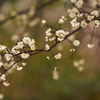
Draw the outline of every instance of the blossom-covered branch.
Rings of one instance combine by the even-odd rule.
[[[11,73],[16,69],[19,71],[23,69],[23,66],[26,66],[27,62],[26,61],[29,57],[40,53],[43,52],[51,52],[53,48],[55,48],[57,45],[65,40],[69,40],[70,43],[70,41],[69,37],[75,33],[82,29],[84,29],[90,24],[88,23],[94,22],[94,29],[100,25],[100,15],[99,11],[95,9],[95,10],[92,11],[87,13],[86,11],[82,10],[82,8],[84,4],[83,0],[70,0],[70,3],[73,4],[73,8],[72,9],[68,9],[68,15],[70,16],[65,16],[67,15],[61,17],[58,22],[59,27],[57,28],[48,24],[46,20],[42,20],[42,27],[46,27],[47,29],[45,33],[45,42],[46,42],[44,47],[38,49],[36,45],[36,41],[35,40],[30,38],[31,37],[24,37],[18,41],[17,42],[15,46],[10,50],[5,46],[4,45],[0,45],[0,50],[1,54],[0,59],[0,66],[2,69],[0,76],[0,81],[3,82],[4,85],[7,86],[9,85],[8,81],[6,79],[6,74]],[[62,24],[64,24],[67,20],[68,17],[72,18],[71,19],[70,22],[72,30],[71,32],[68,31],[63,28],[62,29]],[[72,40],[71,42],[73,46],[73,48],[70,49],[71,52],[75,52],[75,48],[74,47],[76,47],[80,45],[80,41],[78,40]],[[87,44],[88,48],[93,48],[94,46],[94,44],[92,44],[92,40],[94,35],[94,30],[93,33],[91,37],[90,42]],[[58,76],[57,67],[55,66],[53,71],[54,79],[58,79]],[[60,53],[52,55],[54,56],[52,57],[57,60],[62,58],[62,54]],[[50,60],[50,57],[47,57],[48,60]],[[50,4],[48,3],[49,4],[44,4],[43,7],[46,5]],[[39,9],[41,9],[42,6],[38,8]],[[75,66],[77,65],[75,62]],[[50,43],[54,42],[53,43],[53,44]],[[79,69],[82,70],[82,68]],[[98,0],[97,3],[99,2]],[[69,1],[68,2],[69,4]]]

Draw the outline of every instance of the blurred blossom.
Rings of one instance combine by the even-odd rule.
[[[0,100],[3,100],[4,96],[1,92],[0,95]]]
[[[59,75],[58,71],[54,70],[53,73],[53,78],[54,80],[58,80],[59,79]]]

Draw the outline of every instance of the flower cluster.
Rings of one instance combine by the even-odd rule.
[[[51,28],[50,28],[48,29],[47,29],[45,33],[46,33],[45,41],[47,42],[51,42],[55,40],[56,39],[54,35],[53,37],[53,32]]]
[[[57,30],[55,34],[56,34],[58,41],[63,41],[65,37],[65,36],[69,34],[69,32],[65,32],[64,30]]]
[[[64,16],[62,16],[59,20],[59,24],[62,24],[68,19]]]
[[[9,86],[10,84],[11,83],[7,83],[9,82],[7,81],[4,73],[0,78],[0,83],[2,81],[4,86]]]
[[[15,46],[10,50],[12,51],[9,51],[7,47],[3,45],[0,45],[0,51],[2,54],[0,56],[0,68],[2,68],[4,70],[3,73],[0,74],[0,81],[4,83],[3,84],[6,86],[7,86],[11,85],[7,82],[6,77],[6,72],[9,73],[13,72],[14,69],[17,69],[18,71],[22,70],[25,65],[26,67],[27,62],[26,64],[26,58],[27,60],[30,56],[32,51],[33,53],[36,49],[35,40],[28,37],[24,37],[23,39],[17,42]],[[24,60],[24,61],[20,63],[20,62],[17,61],[22,61],[20,60]]]
[[[80,72],[84,70],[84,68],[85,60],[83,59],[81,59],[77,61],[75,60],[73,63],[74,67],[78,68],[79,73]]]

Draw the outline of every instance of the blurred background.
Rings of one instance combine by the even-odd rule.
[[[27,62],[28,62],[27,66],[20,72],[15,71],[15,72],[8,76],[8,81],[10,82],[10,86],[8,87],[0,86],[0,93],[4,93],[4,99],[2,100],[100,100],[100,41],[99,28],[95,30],[95,35],[93,41],[95,45],[94,49],[88,50],[87,45],[91,36],[93,27],[90,24],[87,28],[78,32],[72,37],[69,38],[75,38],[80,40],[81,41],[81,45],[77,48],[75,53],[71,53],[70,50],[71,46],[69,42],[65,41],[58,45],[53,51],[54,53],[61,52],[63,56],[61,60],[56,60],[56,64],[58,68],[59,75],[59,79],[58,80],[54,80],[52,76],[52,72],[55,66],[54,61],[52,60],[47,60],[46,57],[52,54],[48,53],[41,53],[32,57],[29,58]],[[10,48],[12,48],[14,44],[14,40],[24,36],[29,36],[34,39],[38,42],[36,42],[37,48],[42,48],[45,44],[45,34],[46,28],[41,28],[41,19],[45,19],[49,24],[53,26],[58,27],[58,21],[61,16],[66,15],[67,15],[67,9],[73,7],[65,2],[67,1],[65,0],[0,0],[0,21],[1,19],[0,28],[0,44],[4,44]],[[95,0],[88,0],[84,0],[85,4],[84,9],[91,11],[93,8],[93,1],[95,4]],[[74,67],[73,63],[74,61],[78,61],[80,60],[84,60],[84,65],[82,65],[83,70],[81,72],[78,68]],[[63,26],[66,30],[71,31],[70,24],[70,19],[68,19],[66,23]],[[29,13],[30,17],[27,14],[29,8],[32,8],[32,11]],[[16,12],[20,12],[17,16],[15,18]],[[1,21],[6,18],[6,22]],[[30,22],[27,22],[27,20],[30,20]],[[28,27],[27,26],[28,23]]]

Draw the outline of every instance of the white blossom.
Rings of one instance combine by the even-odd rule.
[[[63,30],[58,30],[57,32],[56,30],[56,35],[59,37],[64,37],[65,33],[65,31]]]
[[[4,73],[0,78],[3,82],[4,81],[6,80],[5,75]]]
[[[27,53],[23,53],[19,55],[21,56],[21,58],[25,59],[29,58],[30,55]]]
[[[57,38],[53,37],[51,38],[49,38],[49,40],[50,42],[55,40]]]
[[[20,71],[24,68],[22,67],[17,66],[17,71]]]
[[[64,22],[64,20],[63,19],[59,19],[59,24],[63,24]]]
[[[94,20],[94,16],[88,15],[87,19],[90,21],[92,21],[93,18]]]
[[[73,47],[71,50],[70,48],[70,52],[75,52],[75,49]]]
[[[73,46],[79,46],[80,45],[80,41],[78,40],[74,40],[73,44],[75,45]]]
[[[81,27],[84,28],[87,26],[87,22],[86,21],[82,21],[81,23]]]
[[[46,20],[42,20],[42,24],[45,25],[47,23]]]
[[[77,61],[74,61],[73,63],[74,67],[79,67],[80,65],[81,64]]]
[[[78,13],[77,16],[78,18],[82,18],[83,17],[83,13]]]
[[[28,37],[24,37],[22,41],[24,42],[22,43],[29,44],[31,41],[32,40]]]
[[[79,24],[81,23],[77,22],[77,18],[75,18],[70,22],[72,26],[72,28],[77,28],[81,25]]]
[[[46,42],[50,39],[46,36],[45,39]]]
[[[71,0],[72,3],[75,3],[77,1],[75,0]]]
[[[26,66],[27,63],[26,62],[22,62],[22,66]]]
[[[45,50],[49,50],[50,48],[50,47],[47,43],[45,46]]]
[[[23,42],[17,42],[17,44],[18,48],[22,49],[24,46]]]
[[[51,57],[47,56],[47,59],[50,60],[50,58]]]
[[[99,15],[99,12],[96,10],[95,10],[91,12],[91,16],[92,15],[96,17],[100,16]]]
[[[0,66],[1,68],[4,64],[4,63],[0,61]]]
[[[83,0],[79,0],[75,3],[78,8],[82,8],[83,4]]]
[[[87,44],[87,47],[91,49],[92,48],[94,47],[94,44]]]
[[[79,68],[78,66],[78,71],[81,72],[85,69],[83,68],[85,67],[81,66]]]
[[[29,43],[29,45],[31,49],[31,50],[35,50],[36,48],[35,44],[35,40],[33,38]]]
[[[55,57],[55,59],[61,59],[62,55],[63,54],[59,53],[53,57]]]
[[[95,20],[95,27],[98,27],[100,24],[99,20]]]
[[[68,19],[64,16],[62,16],[59,20],[59,24],[62,24]]]
[[[46,35],[48,37],[52,35],[51,30],[51,28],[49,28],[48,30],[47,28]]]
[[[64,30],[57,30],[56,33],[55,33],[58,38],[59,42],[60,41],[64,40],[65,36],[69,34],[69,32],[65,32]]]
[[[6,61],[10,61],[12,57],[12,55],[10,54],[5,54],[5,57]]]
[[[59,75],[58,71],[54,70],[53,73],[53,78],[54,80],[58,80],[59,79]]]
[[[7,87],[11,84],[9,83],[6,81],[7,82],[3,82],[3,85]]]
[[[0,100],[3,100],[4,96],[1,92],[0,95]]]
[[[2,45],[0,45],[0,51],[2,51],[6,50],[6,46]]]
[[[76,17],[76,13],[72,12],[69,14],[70,19],[71,18],[75,18]]]
[[[13,47],[11,52],[15,54],[19,54],[20,52],[19,48],[17,47],[19,46],[15,46]]]

